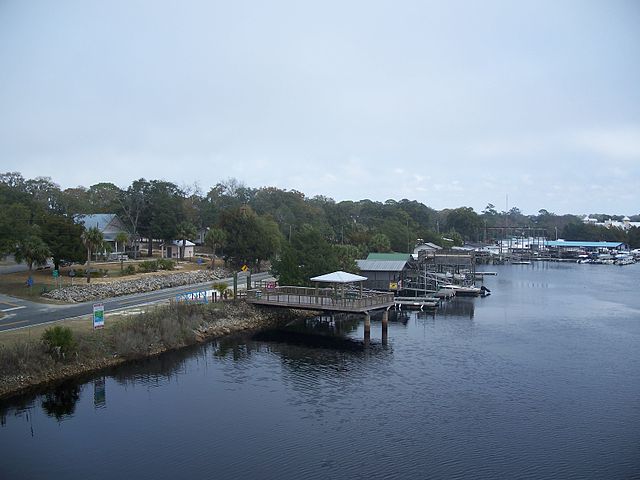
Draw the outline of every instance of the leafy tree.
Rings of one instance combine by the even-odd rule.
[[[53,182],[50,177],[37,177],[33,179],[29,179],[24,182],[24,190],[31,195],[35,202],[42,206],[45,210],[49,210],[58,213],[63,213],[62,198],[62,193],[58,185]]]
[[[23,238],[28,235],[31,227],[29,223],[31,214],[27,206],[17,203],[7,205],[0,204],[0,257],[4,257],[8,254],[13,252],[19,239]]]
[[[316,229],[307,225],[293,235],[291,244],[285,244],[280,258],[274,262],[272,270],[279,276],[280,283],[284,285],[310,285],[310,278],[340,269],[340,262],[338,253],[322,236]]]
[[[631,248],[640,248],[640,227],[634,227],[630,228],[627,234],[628,238],[628,243]]]
[[[332,245],[332,248],[337,258],[338,264],[338,270],[356,273],[359,271],[356,260],[364,257],[366,252],[362,251],[356,247],[351,245],[339,245]]]
[[[123,192],[119,187],[112,183],[108,182],[100,182],[89,187],[87,194],[90,211],[92,213],[121,213],[121,206],[120,199],[123,193]],[[80,213],[88,213],[86,211]]]
[[[226,241],[227,236],[224,230],[217,228],[210,228],[206,235],[205,234],[204,242],[207,247],[211,249],[212,253],[212,259],[211,268],[213,268],[215,264],[215,257],[216,251],[218,247],[222,248]]]
[[[85,246],[87,250],[87,283],[90,283],[91,275],[91,254],[102,246],[104,239],[102,232],[96,227],[92,227],[89,229],[84,231],[82,235],[82,241]]]
[[[255,251],[256,266],[259,268],[262,261],[273,257],[280,249],[281,245],[283,242],[283,237],[276,222],[270,216],[258,216],[256,220],[259,238]]]
[[[480,231],[483,225],[479,217],[471,207],[461,207],[448,212],[447,218],[447,225],[449,229],[458,233],[464,239],[477,239]]]
[[[46,214],[39,220],[42,240],[49,246],[56,270],[59,268],[60,260],[65,259],[71,261],[81,261],[83,256],[83,244],[81,239],[84,230],[83,226],[77,224],[68,217],[58,215]]]
[[[145,229],[148,215],[149,203],[149,194],[150,184],[144,179],[140,179],[133,182],[131,186],[126,191],[122,192],[117,196],[116,200],[124,217],[125,221],[130,225],[131,237],[134,247],[134,255],[137,260],[138,254],[138,243],[140,239],[140,231]]]
[[[29,236],[19,240],[15,248],[14,254],[16,262],[21,263],[19,262],[26,261],[30,272],[34,264],[40,265],[44,265],[49,257],[51,256],[51,252],[49,248],[40,237],[34,234],[30,234]]]
[[[391,245],[389,239],[386,235],[382,233],[378,233],[373,236],[370,241],[370,251],[382,253],[391,251]]]
[[[85,214],[94,213],[94,211],[90,204],[88,191],[85,187],[79,186],[75,188],[68,188],[61,192],[60,199],[62,210],[66,215],[72,216],[78,214]]]
[[[246,264],[258,266],[261,260],[265,260],[276,253],[281,242],[281,235],[275,222],[270,218],[258,216],[250,207],[244,206],[234,210],[223,212],[221,219],[221,228],[225,231],[228,242],[225,251],[228,257],[235,266]]]
[[[146,228],[146,235],[148,238],[148,256],[152,256],[152,239],[172,240],[178,235],[177,226],[180,222],[181,214],[181,191],[175,184],[168,182],[154,180],[150,182],[148,214]]]

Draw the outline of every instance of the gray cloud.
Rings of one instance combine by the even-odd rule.
[[[168,2],[20,2],[16,0],[0,3],[0,159],[3,170],[21,170],[25,176],[48,175],[64,186],[110,181],[124,186],[139,177],[163,178],[181,184],[197,181],[205,188],[233,175],[252,186],[272,185],[342,199],[412,198],[437,208],[467,205],[480,210],[489,202],[501,206],[507,194],[511,204],[528,211],[636,213],[640,200],[636,186],[639,182],[640,85],[640,10],[634,2],[446,2],[272,2],[191,2],[186,5]]]

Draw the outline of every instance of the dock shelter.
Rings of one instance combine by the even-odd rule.
[[[581,254],[615,253],[628,250],[628,246],[624,242],[601,241],[597,242],[587,241],[572,241],[559,240],[555,241],[546,241],[545,246],[548,253],[551,256],[568,259],[575,259]]]
[[[582,249],[589,251],[597,251],[606,249],[609,250],[626,250],[627,248],[626,244],[622,242],[602,241],[597,242],[587,241],[574,241],[558,240],[556,241],[545,241],[545,246],[548,248]]]

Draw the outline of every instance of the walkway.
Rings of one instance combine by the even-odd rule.
[[[343,293],[339,290],[328,288],[313,288],[284,286],[271,289],[259,290],[255,289],[247,292],[246,302],[253,304],[289,308],[356,313],[364,313],[375,310],[388,308],[394,305],[394,293],[376,292],[364,292],[348,291]]]

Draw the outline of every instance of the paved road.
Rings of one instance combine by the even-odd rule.
[[[91,314],[94,303],[104,303],[106,313],[117,310],[166,301],[173,298],[180,293],[206,289],[210,289],[213,283],[225,282],[232,287],[233,283],[232,277],[209,282],[165,289],[144,293],[68,305],[60,305],[37,303],[0,294],[0,309],[5,315],[0,321],[0,331],[12,330],[84,315]],[[258,281],[272,276],[267,272],[252,274],[252,280]],[[246,287],[246,278],[245,274],[238,274],[238,284],[240,288]]]

